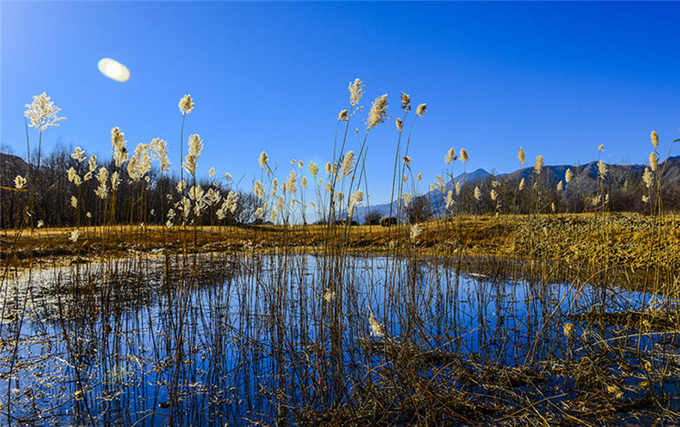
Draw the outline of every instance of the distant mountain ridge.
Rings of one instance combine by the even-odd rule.
[[[25,160],[18,156],[10,154],[0,152],[0,171],[8,174],[8,176],[11,175],[12,179],[17,175],[21,175],[25,177],[28,171],[28,165]]]
[[[454,188],[456,183],[475,182],[479,180],[483,180],[490,176],[490,173],[483,169],[480,168],[472,172],[461,173],[446,183],[447,190]],[[377,212],[384,216],[390,216],[390,202],[376,205],[371,205],[370,207],[362,206],[356,209],[355,216],[360,223],[364,223],[366,216],[370,213]],[[435,190],[424,194],[434,202],[433,195],[439,191]],[[392,214],[394,217],[397,207],[397,202],[395,201],[392,205]],[[396,193],[394,198],[397,198]]]
[[[572,176],[572,182],[576,183],[582,191],[588,192],[596,188],[598,175],[598,161],[593,161],[584,165],[544,165],[541,172],[549,185],[557,185],[560,181],[565,182],[566,171],[571,168]],[[488,179],[509,182],[518,182],[522,179],[528,180],[534,176],[534,166],[528,166],[509,173],[494,175],[481,168],[469,173],[463,173],[446,182],[446,193],[450,190],[455,191],[455,183],[473,183],[480,184]],[[607,167],[607,175],[613,181],[622,183],[627,180],[636,181],[641,181],[646,165],[637,164],[627,165],[609,164],[605,163]],[[662,181],[662,187],[666,188],[680,184],[680,156],[673,156],[658,165],[658,173],[663,172]],[[386,217],[390,214],[390,203],[384,203],[368,207],[364,206],[357,209],[354,217],[362,224],[369,212],[377,212]],[[445,196],[440,193],[437,188],[422,195],[430,201],[432,212],[442,212],[445,205]],[[392,215],[395,215],[397,204],[396,200],[392,206]]]

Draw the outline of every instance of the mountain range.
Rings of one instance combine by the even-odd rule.
[[[565,182],[566,171],[570,169],[572,173],[572,184],[577,186],[584,194],[595,193],[599,171],[597,160],[584,165],[544,165],[540,173],[547,179],[547,184],[556,186],[560,181]],[[494,175],[483,169],[478,169],[472,172],[459,174],[446,182],[446,193],[450,190],[454,190],[456,184],[481,186],[487,180],[509,183],[518,183],[524,178],[527,182],[534,177],[534,166],[519,169],[509,173]],[[606,164],[609,184],[613,186],[623,186],[628,183],[640,183],[646,166],[639,164],[628,165]],[[680,183],[680,156],[668,157],[666,162],[659,163],[657,172],[661,175],[662,188],[666,190],[677,187]],[[367,207],[363,206],[358,208],[355,214],[358,222],[363,223],[369,212],[378,212],[382,216],[388,216],[390,212],[390,202]],[[442,212],[445,205],[445,196],[437,188],[422,195],[431,205],[432,212]],[[392,203],[392,216],[396,213],[397,202]]]

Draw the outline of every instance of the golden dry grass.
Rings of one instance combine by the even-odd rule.
[[[194,246],[194,228],[167,228],[156,226],[83,227],[78,242],[69,241],[73,228],[57,228],[16,231],[4,231],[0,236],[1,257],[21,264],[23,260],[69,256],[96,257],[101,254],[120,255],[133,251],[155,253],[180,251],[199,252],[230,251],[274,251],[283,248],[312,252],[321,250],[328,245],[346,248],[350,252],[368,253],[403,252],[440,256],[491,257],[559,261],[571,265],[584,263],[597,264],[606,267],[651,268],[680,269],[680,217],[673,214],[655,218],[632,214],[565,214],[540,216],[468,216],[446,221],[432,221],[421,224],[422,232],[414,241],[409,236],[409,224],[392,227],[370,226],[330,226],[323,225],[301,226],[197,227]]]

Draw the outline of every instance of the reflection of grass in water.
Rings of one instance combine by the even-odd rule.
[[[57,415],[50,407],[61,403],[84,416],[99,420],[120,410],[133,422],[147,415],[143,422],[159,422],[173,412],[176,422],[206,423],[210,413],[221,422],[243,423],[243,418],[271,423],[283,417],[304,425],[332,422],[352,424],[370,418],[379,423],[483,423],[520,417],[528,423],[550,416],[554,423],[574,417],[590,422],[623,411],[659,415],[652,403],[666,401],[660,384],[679,372],[673,358],[653,345],[664,341],[677,342],[676,329],[649,336],[640,352],[631,329],[601,324],[604,318],[589,308],[604,303],[608,310],[619,310],[632,296],[598,292],[586,286],[559,286],[541,282],[540,274],[515,283],[459,276],[451,267],[407,259],[397,262],[388,258],[348,258],[344,265],[339,292],[325,299],[327,259],[281,255],[203,256],[196,259],[197,275],[185,278],[196,283],[188,299],[182,351],[177,349],[178,312],[185,304],[177,300],[176,271],[183,261],[168,259],[170,270],[158,276],[153,271],[164,268],[162,260],[138,263],[131,271],[124,261],[118,263],[109,286],[60,295],[47,291],[42,304],[38,294],[30,320],[36,331],[48,332],[31,344],[34,354],[42,353],[40,362],[24,349],[20,353],[22,388],[12,406],[30,419]],[[127,289],[146,285],[155,297],[121,307],[117,300],[132,298]],[[78,283],[98,282],[99,272],[83,273]],[[374,335],[370,317],[384,326],[384,338]],[[134,271],[138,277],[121,288],[114,276],[130,277]],[[60,319],[52,308],[57,297],[61,312],[70,314]],[[176,381],[176,400],[170,400],[170,381]],[[341,310],[344,316],[338,325],[331,307]],[[396,281],[387,283],[384,276],[396,271]],[[37,365],[43,367],[41,377],[35,377]],[[66,281],[59,286],[66,291],[72,285]],[[231,265],[229,271],[217,269],[218,265]],[[72,337],[67,345],[61,331]],[[368,316],[367,305],[376,313]],[[565,336],[566,324],[573,325]]]

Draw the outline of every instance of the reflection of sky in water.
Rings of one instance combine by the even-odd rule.
[[[137,260],[130,270],[124,263],[84,266],[33,273],[29,283],[25,279],[6,283],[7,307],[25,307],[30,314],[22,324],[17,370],[21,372],[19,383],[12,382],[12,413],[18,417],[35,415],[37,407],[51,424],[66,425],[76,422],[110,423],[160,425],[171,422],[203,425],[239,422],[244,418],[272,423],[281,394],[300,401],[310,397],[300,390],[314,389],[314,380],[342,377],[348,385],[364,377],[366,363],[384,363],[374,356],[365,359],[363,340],[382,341],[369,335],[368,306],[385,325],[390,342],[415,344],[424,350],[452,352],[511,367],[565,353],[564,322],[574,322],[574,336],[581,336],[587,328],[565,315],[599,308],[615,312],[643,307],[643,294],[620,290],[518,281],[493,281],[482,275],[458,275],[452,267],[422,261],[389,259],[382,257],[352,257],[333,260],[311,256],[244,256],[203,264],[207,258],[199,258],[199,267],[216,274],[202,275],[200,286],[188,284],[176,273],[165,275],[163,260]],[[2,340],[14,340],[17,321],[7,314],[0,330]],[[174,383],[181,400],[166,408]],[[654,347],[656,334],[641,339],[642,349]],[[0,353],[8,359],[12,346],[4,344]],[[4,397],[9,385],[4,377],[0,389]],[[224,274],[226,265],[235,268],[235,274]],[[336,292],[329,302],[322,297],[330,291]],[[72,286],[75,273],[80,277],[78,288]],[[606,339],[612,328],[597,331]],[[331,361],[341,361],[341,373]],[[341,276],[343,287],[333,287]],[[104,285],[115,276],[114,285]]]

